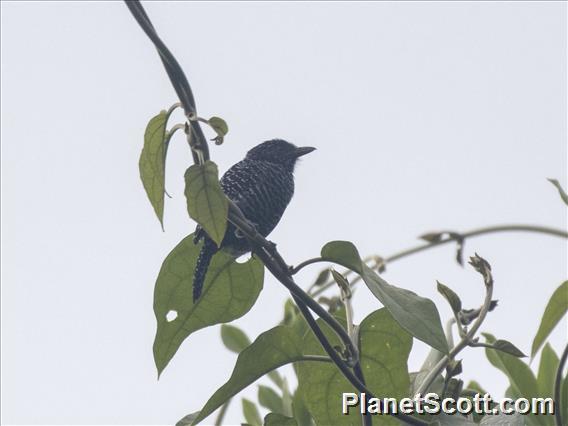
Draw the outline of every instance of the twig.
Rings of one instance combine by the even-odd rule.
[[[457,354],[466,347],[474,343],[474,337],[490,309],[493,291],[493,279],[490,270],[489,264],[483,259],[477,255],[471,258],[470,263],[477,271],[481,273],[484,279],[486,292],[484,302],[480,310],[479,315],[467,333],[454,348],[437,363],[428,374],[418,388],[416,392],[418,394],[424,395],[437,377],[446,367],[450,361],[454,359]]]
[[[562,376],[564,368],[568,359],[568,345],[566,345],[560,360],[556,374],[554,388],[554,399],[556,404],[555,411],[555,418],[556,426],[563,426],[562,415],[562,397],[561,393],[562,389]]]
[[[568,232],[563,231],[558,229],[534,225],[497,225],[473,230],[460,234],[455,233],[455,235],[460,235],[463,240],[487,234],[502,232],[530,232],[550,235],[562,238],[568,239]],[[448,236],[448,237],[431,243],[425,244],[404,250],[384,258],[379,265],[384,266],[393,262],[417,253],[439,246],[457,241],[455,236]],[[334,281],[330,281],[320,287],[310,295],[316,297],[334,285]],[[295,273],[305,266],[325,260],[321,258],[314,258],[307,261],[303,262],[293,269]],[[351,286],[362,279],[358,276],[351,281]],[[341,273],[344,275],[350,275],[353,271],[347,270]],[[377,258],[375,256],[370,256],[369,259]]]

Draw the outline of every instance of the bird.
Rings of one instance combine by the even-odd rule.
[[[236,163],[226,171],[220,180],[221,189],[228,198],[238,206],[247,220],[255,227],[256,231],[264,237],[268,236],[280,220],[294,193],[294,170],[299,158],[315,150],[315,147],[298,147],[291,143],[281,139],[273,139],[259,144],[248,151],[244,159]],[[198,225],[193,238],[194,245],[204,241],[196,262],[193,279],[193,303],[197,301],[201,294],[208,268],[214,256],[220,249],[236,258],[252,250],[249,243],[233,224],[228,223],[227,229],[219,248],[207,234],[203,228]]]

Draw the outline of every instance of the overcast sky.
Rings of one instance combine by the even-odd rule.
[[[566,229],[566,208],[546,178],[555,176],[566,188],[566,2],[393,3],[160,3],[144,3],[150,18],[187,73],[202,116],[220,115],[231,127],[223,147],[211,146],[211,155],[223,172],[251,147],[274,136],[319,149],[303,159],[296,172],[296,194],[278,228],[270,235],[291,265],[318,254],[322,244],[335,239],[352,240],[363,254],[389,255],[419,243],[416,236],[432,230],[469,230],[494,224],[536,224]],[[154,48],[121,2],[2,2],[2,150],[2,424],[169,424],[198,409],[230,375],[236,356],[223,348],[218,327],[202,330],[186,340],[158,382],[152,356],[155,320],[152,308],[153,285],[164,256],[195,227],[186,215],[182,173],[192,161],[181,134],[173,140],[167,163],[167,189],[174,196],[165,203],[165,233],[161,230],[139,180],[138,158],[147,119],[177,101]],[[567,245],[562,239],[542,235],[505,233],[467,240],[465,256],[478,252],[492,264],[500,307],[485,320],[482,330],[511,341],[527,354],[547,299],[567,275]],[[404,259],[388,268],[383,278],[435,300],[445,320],[451,313],[435,289],[436,279],[458,291],[467,307],[479,306],[484,292],[479,275],[454,263],[454,247],[447,246]],[[237,322],[252,338],[279,322],[286,291],[269,275],[255,308]],[[474,378],[499,398],[507,387],[505,377],[488,363],[481,349],[464,352],[464,381]],[[363,286],[356,292],[355,309],[358,322],[381,305]],[[409,367],[417,369],[428,349],[416,341]],[[317,265],[298,274],[298,282],[307,287],[320,269]],[[566,329],[558,328],[551,341],[558,352],[566,342]],[[243,420],[238,403],[233,403],[226,421],[237,425]],[[243,394],[254,397],[257,386],[252,384]]]

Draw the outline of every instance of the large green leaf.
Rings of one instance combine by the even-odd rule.
[[[249,346],[239,354],[234,370],[229,380],[214,393],[204,406],[194,424],[199,423],[230,398],[265,374],[279,367],[301,359],[303,355],[302,344],[302,338],[289,326],[277,326],[263,333]]]
[[[202,244],[193,244],[193,234],[182,240],[170,253],[163,262],[155,287],[154,298],[154,310],[158,324],[154,347],[154,358],[159,375],[174,355],[183,341],[192,333],[207,326],[228,322],[240,317],[250,310],[262,289],[263,283],[264,265],[254,257],[245,263],[236,263],[232,257],[221,251],[214,256],[207,273],[202,295],[194,305],[192,295],[193,273]]]
[[[400,325],[415,337],[443,353],[448,353],[448,346],[438,311],[435,305],[430,299],[424,298],[411,291],[391,285],[384,280],[362,261],[356,248],[350,241],[332,241],[322,248],[321,255],[324,259],[344,266],[360,274],[367,286],[379,301],[385,306]]]
[[[430,299],[422,297],[411,291],[391,285],[384,280],[370,268],[364,265],[362,277],[367,286],[371,291],[389,311],[395,320],[407,331],[420,340],[443,353],[448,353],[449,350],[441,322],[440,316],[434,303]]]
[[[216,164],[209,160],[201,165],[193,165],[186,170],[185,177],[186,186],[185,193],[187,201],[187,209],[190,216],[192,218],[202,226],[209,236],[219,247],[224,237],[227,226],[228,205],[228,201],[220,186],[218,178],[218,169]]]
[[[538,330],[532,344],[531,354],[531,358],[533,358],[556,325],[565,314],[568,309],[568,281],[564,281],[555,291],[549,301],[546,307]]]
[[[158,218],[163,229],[164,196],[165,192],[165,165],[166,139],[167,137],[166,126],[169,115],[164,109],[149,121],[144,134],[144,145],[139,160],[139,167],[140,177],[149,200]]]
[[[407,362],[412,344],[412,337],[394,321],[390,313],[384,308],[372,313],[361,322],[359,330],[361,352],[360,356],[361,366],[367,386],[374,392],[376,397],[386,397],[401,398],[408,395],[410,382],[407,366]],[[359,409],[352,409],[348,416],[341,413],[343,392],[351,392],[358,393],[333,364],[315,363],[301,363],[298,369],[299,390],[309,411],[317,424],[328,425],[352,425],[361,423]],[[305,350],[311,353],[324,353],[322,347],[311,332],[304,337]],[[397,420],[388,416],[374,415],[372,422],[376,424],[400,424]],[[328,327],[318,320],[324,332],[332,344],[338,343],[338,339]]]
[[[528,399],[540,397],[538,383],[533,373],[527,364],[514,356],[498,350],[486,348],[485,352],[490,363],[504,373],[508,378],[510,383],[511,393],[516,398],[526,398]],[[540,425],[546,425],[548,421],[545,416],[537,416],[531,415],[526,417],[531,424]],[[482,333],[488,343],[493,344],[496,340],[494,336],[488,333]]]
[[[541,397],[553,397],[554,393],[554,383],[559,362],[559,358],[549,343],[546,343],[542,350],[537,379],[539,391]]]
[[[222,340],[226,348],[235,353],[239,353],[251,344],[250,340],[246,334],[240,329],[238,327],[227,324],[223,324],[221,327],[221,334]]]

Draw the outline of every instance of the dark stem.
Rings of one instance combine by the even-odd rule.
[[[330,327],[339,337],[353,360],[357,363],[358,357],[358,350],[353,344],[348,334],[341,324],[326,310],[307,294],[302,288],[298,286],[288,274],[288,269],[282,269],[280,265],[275,265],[273,260],[264,248],[260,250],[255,249],[254,252],[262,261],[270,271],[291,293],[296,303],[301,302],[302,305],[313,310],[321,319],[327,323]],[[322,334],[323,339],[328,339]],[[330,347],[332,346],[327,342]]]
[[[300,263],[296,266],[290,269],[291,276],[292,275],[294,275],[302,269],[307,266],[320,262],[326,262],[328,261],[324,258],[320,257],[315,257],[317,258],[312,258],[307,260]]]
[[[568,358],[568,345],[566,345],[560,360],[556,374],[554,388],[554,398],[556,406],[555,409],[555,416],[556,426],[563,426],[562,417],[562,401],[561,397],[562,385],[562,374]]]
[[[196,114],[196,106],[192,91],[184,72],[178,62],[170,51],[157,34],[152,24],[143,7],[138,0],[125,0],[126,5],[140,26],[153,43],[157,49],[171,83],[179,98],[186,115],[192,114]],[[204,160],[209,159],[209,150],[207,142],[202,130],[198,122],[192,120],[191,125],[192,131],[200,151],[202,152]],[[198,158],[195,152],[192,151],[194,162],[198,165]]]

